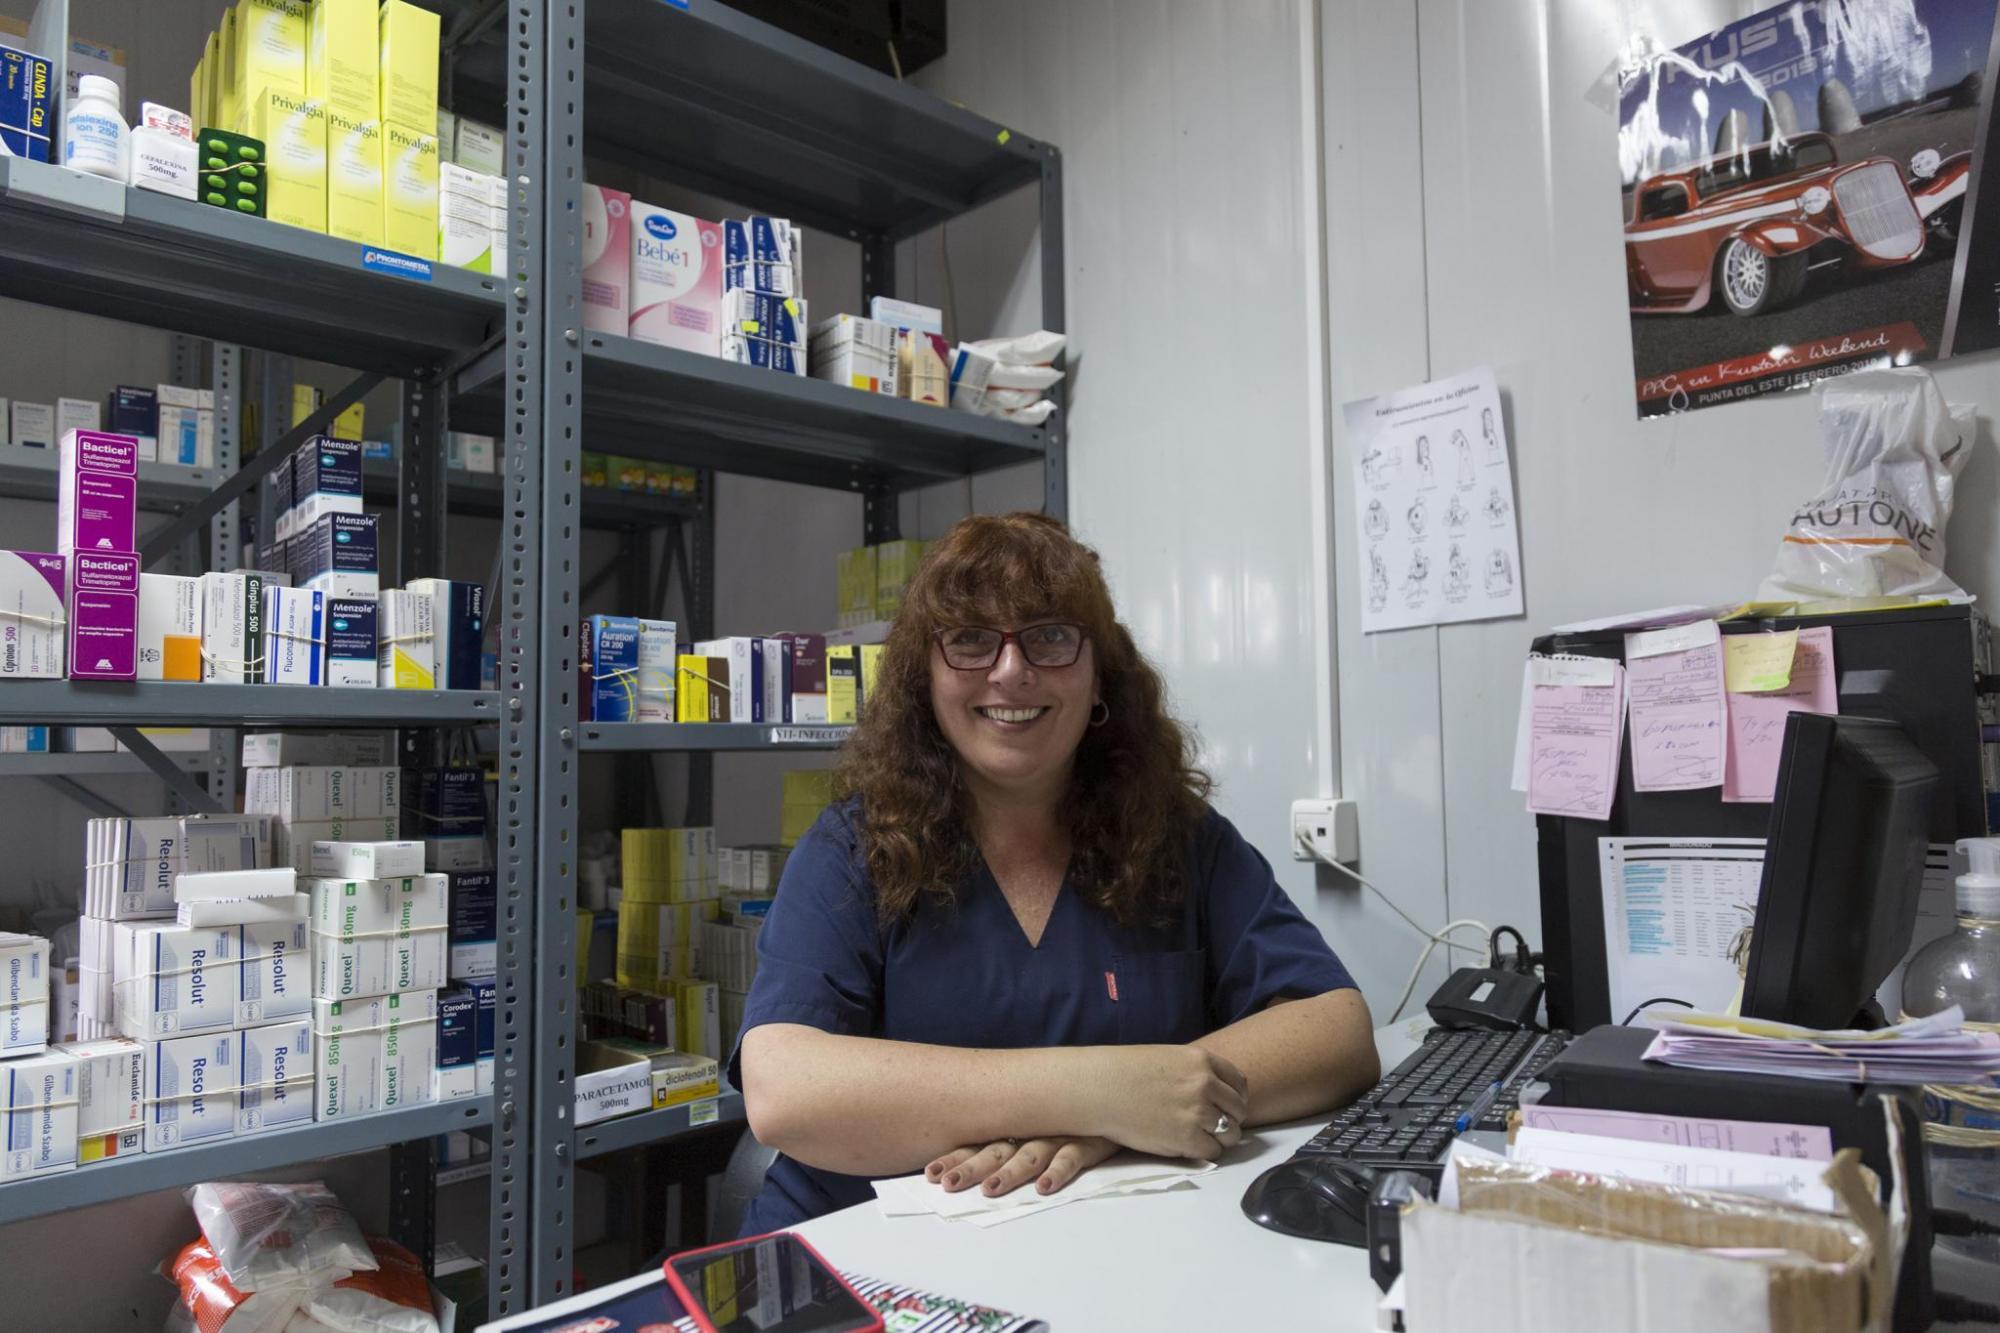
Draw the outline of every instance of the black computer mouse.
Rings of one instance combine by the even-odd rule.
[[[1375,1172],[1367,1167],[1335,1159],[1304,1156],[1278,1164],[1256,1177],[1240,1203],[1245,1215],[1261,1226],[1284,1234],[1361,1248],[1367,1246],[1366,1221]]]

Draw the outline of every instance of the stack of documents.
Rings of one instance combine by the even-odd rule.
[[[1844,1030],[1826,1031],[1761,1020],[1694,1013],[1648,1012],[1647,1020],[1662,1029],[1646,1051],[1645,1058],[1675,1066],[1715,1071],[1771,1074],[1846,1082],[1919,1085],[1926,1084],[1968,1085],[2000,1083],[2000,1033],[1965,1031],[1963,1011],[1955,1006],[1945,1011],[1874,1031]]]
[[[884,1217],[929,1215],[989,1227],[1084,1200],[1175,1189],[1191,1183],[1192,1179],[1216,1169],[1214,1162],[1186,1162],[1123,1154],[1087,1171],[1054,1195],[1040,1195],[1031,1182],[1006,1195],[987,1196],[977,1187],[954,1193],[920,1175],[874,1181],[873,1186]]]

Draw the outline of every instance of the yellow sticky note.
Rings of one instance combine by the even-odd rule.
[[[1725,651],[1725,689],[1732,693],[1762,693],[1785,689],[1790,684],[1792,665],[1798,641],[1798,630],[1790,630],[1777,633],[1726,635],[1723,640]]]

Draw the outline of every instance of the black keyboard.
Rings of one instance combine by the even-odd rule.
[[[1442,1174],[1441,1160],[1458,1131],[1457,1122],[1497,1083],[1502,1086],[1493,1101],[1465,1130],[1505,1130],[1508,1115],[1518,1106],[1521,1090],[1568,1044],[1569,1034],[1432,1029],[1419,1048],[1298,1150],[1297,1156],[1328,1156],[1374,1167]]]

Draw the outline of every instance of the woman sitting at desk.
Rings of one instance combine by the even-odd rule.
[[[760,939],[760,961],[731,1070],[757,1139],[781,1152],[745,1217],[744,1234],[780,1229],[872,1197],[867,1180],[924,1169],[948,1189],[1055,1191],[1120,1149],[1210,1160],[1238,1142],[1244,1126],[1321,1114],[1372,1085],[1379,1073],[1367,1008],[1347,971],[1275,881],[1269,865],[1205,799],[1210,780],[1193,766],[1188,735],[1165,713],[1162,682],[1117,619],[1096,555],[1050,518],[1017,514],[966,519],[929,553],[907,592],[841,774],[844,795],[794,849]]]

